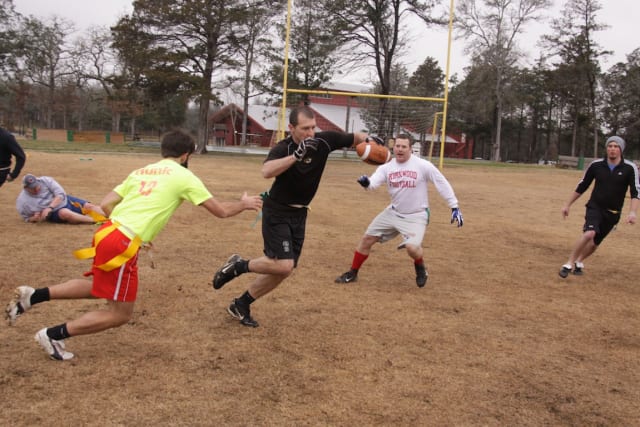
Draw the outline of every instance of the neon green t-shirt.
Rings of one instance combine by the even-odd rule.
[[[198,177],[175,161],[168,159],[164,159],[156,163],[151,164],[134,171],[120,184],[112,190],[124,199],[112,210],[110,218],[122,224],[138,235],[145,242],[151,242],[164,227],[184,199],[195,205],[201,204],[212,196]]]

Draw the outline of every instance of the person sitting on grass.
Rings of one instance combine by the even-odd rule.
[[[57,223],[82,224],[92,224],[97,221],[91,213],[97,213],[100,217],[104,217],[104,212],[100,207],[82,199],[66,194],[65,190],[54,178],[47,176],[37,177],[31,174],[26,174],[23,179],[23,188],[16,201],[16,208],[18,212],[26,222],[37,223],[45,221]]]

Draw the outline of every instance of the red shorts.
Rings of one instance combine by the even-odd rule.
[[[119,267],[107,272],[96,267],[107,262],[116,256],[122,254],[127,248],[131,242],[130,238],[117,229],[102,239],[96,248],[96,254],[94,258],[91,273],[93,276],[93,284],[91,293],[94,297],[123,302],[134,302],[136,298],[138,286],[138,268],[137,264],[138,256],[138,252],[125,263]],[[97,231],[112,224],[109,222],[105,222]]]

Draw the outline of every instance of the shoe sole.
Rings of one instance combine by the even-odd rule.
[[[21,301],[23,299],[23,295],[21,291],[22,286],[15,289],[14,292],[13,297],[5,309],[5,318],[8,322],[10,327],[14,325],[18,317],[20,317],[23,313],[27,311],[22,304]]]
[[[256,328],[260,325],[255,320],[252,322],[248,322],[244,319],[243,318],[240,322],[243,326]]]
[[[428,275],[424,277],[424,282],[420,281],[419,278],[416,278],[416,283],[419,288],[421,288],[425,286],[428,280]]]
[[[257,327],[259,326],[258,322],[254,320],[250,321],[245,320],[244,316],[240,315],[237,311],[233,309],[232,309],[231,306],[227,307],[227,312],[235,319],[239,321],[242,325],[250,327]]]
[[[351,277],[353,278],[348,278],[342,277],[345,275],[342,275],[340,276],[333,281],[336,283],[350,283],[357,282],[357,276]]]
[[[220,289],[233,278],[232,278],[221,284],[217,283],[221,275],[226,274],[229,269],[238,261],[242,259],[240,255],[234,253],[221,268],[215,273],[213,281],[213,288],[217,290]]]
[[[558,274],[559,274],[560,277],[564,279],[567,278],[570,272],[570,270],[566,270],[562,269],[564,270],[560,270]]]
[[[58,349],[57,349],[51,339],[47,337],[45,331],[45,336],[41,338],[41,331],[35,334],[34,339],[45,352],[46,352],[50,359],[58,361],[64,361],[72,359],[74,356],[74,354],[63,349],[61,353]],[[53,350],[53,353],[49,352]],[[46,342],[47,344],[43,343]],[[51,347],[51,349],[48,348]]]

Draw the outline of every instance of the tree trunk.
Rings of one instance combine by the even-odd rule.
[[[501,92],[502,84],[502,71],[500,67],[497,67],[496,72],[497,72],[496,81],[495,91],[496,103],[496,117],[495,142],[493,148],[492,160],[499,162],[501,161],[501,156],[500,152],[501,146],[501,133],[502,111],[502,96]]]
[[[253,58],[253,50],[251,50],[248,58],[247,59],[247,65],[245,69],[244,93],[243,100],[243,110],[241,132],[241,139],[240,144],[244,147],[247,143],[248,120],[249,114],[248,112],[249,104],[250,84],[251,80],[251,74]]]
[[[572,133],[571,150],[570,155],[575,158],[576,152],[576,144],[578,129],[579,124],[578,123],[578,110],[576,107],[574,118],[573,129]]]
[[[117,133],[120,131],[121,113],[117,111],[113,111],[112,114],[112,132]]]
[[[209,110],[209,96],[202,96],[200,101],[199,110],[198,133],[198,137],[196,145],[196,153],[203,154],[207,152],[206,147],[208,143],[209,137],[209,126],[208,122]]]
[[[209,117],[213,69],[213,59],[216,55],[212,52],[209,52],[206,59],[202,78],[202,82],[200,94],[199,117],[198,124],[198,138],[196,142],[196,148],[195,152],[199,154],[203,154],[207,152],[206,146],[208,145],[209,139]]]
[[[130,133],[132,141],[135,137],[136,133],[136,116],[134,115],[131,120],[130,125]]]

